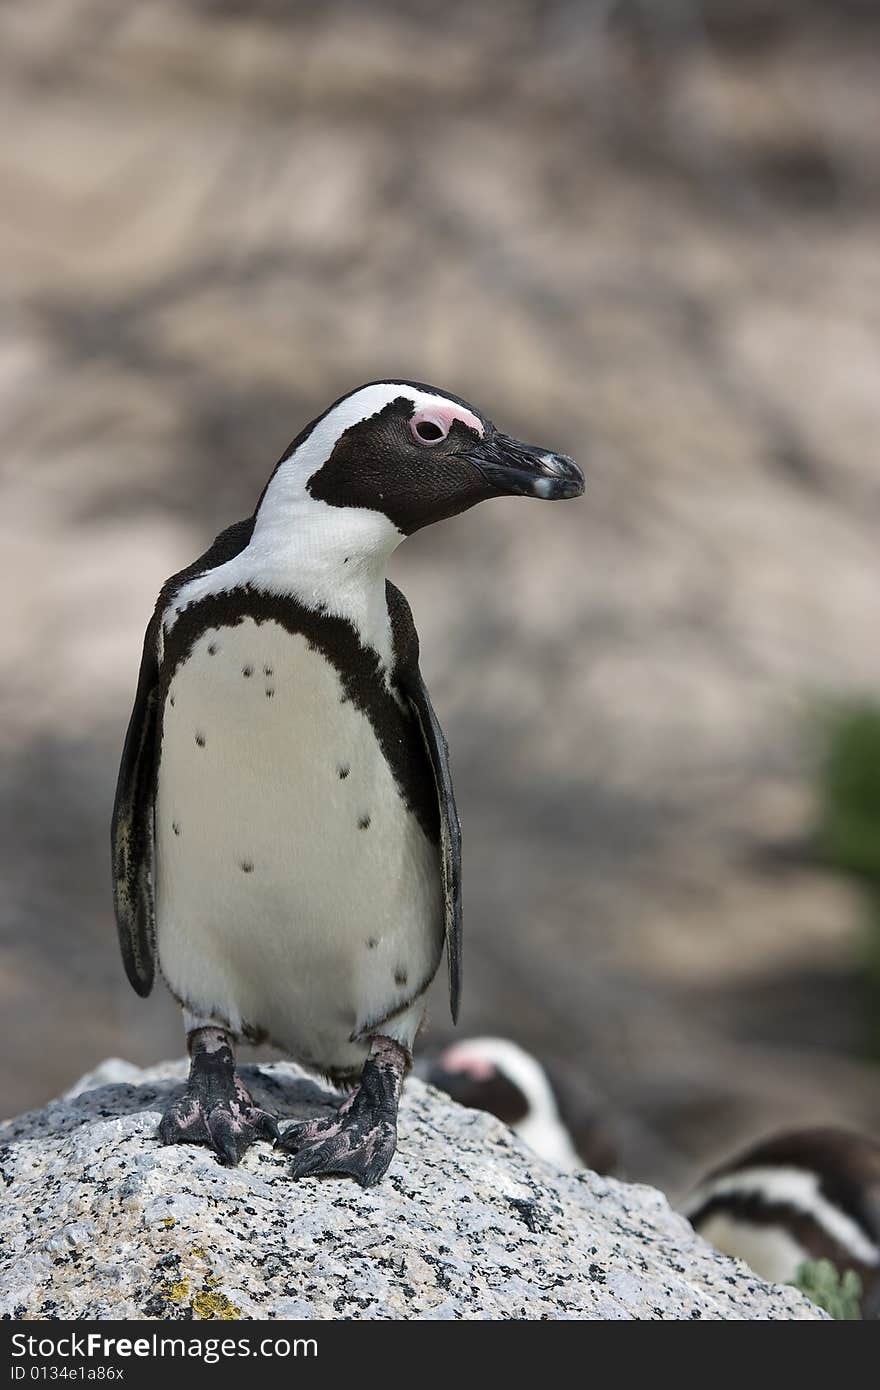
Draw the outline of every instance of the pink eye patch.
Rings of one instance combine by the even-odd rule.
[[[438,443],[447,437],[452,426],[459,421],[482,437],[484,433],[484,426],[477,416],[470,411],[451,402],[447,403],[438,401],[435,405],[418,409],[410,419],[410,429],[414,437],[420,444],[429,445]]]
[[[448,1073],[465,1074],[476,1080],[486,1080],[493,1076],[496,1070],[494,1064],[470,1052],[464,1048],[453,1046],[443,1052],[440,1059],[441,1063]]]

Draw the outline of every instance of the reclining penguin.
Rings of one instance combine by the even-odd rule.
[[[777,1282],[795,1282],[804,1263],[827,1259],[842,1277],[850,1270],[857,1274],[862,1287],[862,1317],[869,1320],[880,1319],[880,1143],[866,1135],[845,1128],[819,1127],[783,1132],[761,1142],[710,1173],[690,1196],[684,1211],[699,1234],[722,1253],[742,1258],[760,1277]]]

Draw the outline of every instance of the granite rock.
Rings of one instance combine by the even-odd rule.
[[[345,1180],[290,1181],[287,1158],[264,1143],[254,1146],[237,1169],[223,1168],[205,1148],[160,1148],[154,1136],[160,1112],[186,1073],[182,1060],[140,1071],[114,1059],[85,1078],[63,1098],[0,1126],[0,1169],[5,1183],[0,1200],[0,1315],[21,1318],[279,1318],[815,1319],[824,1316],[794,1289],[770,1286],[704,1244],[657,1191],[583,1173],[564,1175],[530,1155],[507,1128],[482,1113],[462,1109],[413,1078],[401,1104],[399,1149],[385,1181],[368,1192]],[[290,1064],[243,1069],[256,1101],[283,1117],[302,1117],[329,1108],[337,1098]]]

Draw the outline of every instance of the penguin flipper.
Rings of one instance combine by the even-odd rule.
[[[137,993],[145,998],[151,991],[155,976],[154,835],[155,764],[159,698],[159,666],[157,646],[157,617],[147,627],[137,689],[122,754],[113,812],[111,834],[114,905],[122,957],[128,979]]]
[[[418,638],[408,603],[402,593],[391,582],[386,582],[386,591],[394,636],[397,682],[416,719],[432,770],[437,793],[440,830],[441,864],[445,904],[445,930],[451,1014],[454,1022],[458,1018],[462,979],[461,838],[461,832],[454,793],[447,742],[434,710],[418,665]]]
[[[416,716],[433,770],[437,790],[440,816],[441,858],[445,904],[445,931],[449,984],[450,1006],[453,1022],[458,1021],[462,976],[461,846],[461,832],[452,783],[448,746],[420,672],[417,680],[411,680],[405,687],[408,700]]]
[[[222,531],[204,554],[165,582],[146,633],[137,688],[122,755],[113,812],[111,836],[115,912],[123,961],[128,979],[137,993],[145,998],[152,990],[156,965],[154,886],[155,833],[154,821],[159,710],[159,642],[163,611],[183,584],[240,554],[249,542],[254,526],[254,516],[236,523]]]

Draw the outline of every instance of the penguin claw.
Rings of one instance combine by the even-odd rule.
[[[239,1118],[232,1110],[217,1106],[208,1117],[207,1126],[213,1147],[222,1165],[236,1167],[247,1150],[258,1138],[274,1143],[279,1133],[277,1124],[268,1113],[253,1106]]]
[[[225,1089],[218,1094],[197,1094],[189,1090],[163,1116],[157,1132],[158,1140],[164,1145],[183,1143],[203,1145],[213,1149],[222,1165],[232,1167],[237,1166],[247,1149],[260,1138],[275,1143],[279,1137],[278,1125],[271,1115],[255,1105],[239,1079],[235,1077],[227,1093]]]
[[[304,1144],[292,1159],[290,1173],[295,1180],[307,1177],[332,1176],[349,1176],[365,1188],[378,1183],[389,1167],[396,1148],[397,1136],[396,1125],[388,1120],[374,1120],[371,1124],[344,1122],[335,1130]]]
[[[337,1132],[342,1125],[337,1115],[293,1124],[277,1137],[275,1146],[284,1152],[295,1154],[317,1139],[326,1139],[333,1132]]]
[[[190,1096],[186,1096],[164,1115],[160,1123],[157,1136],[163,1145],[186,1143],[210,1146],[223,1166],[237,1166],[247,1149],[260,1138],[275,1143],[279,1134],[278,1126],[272,1116],[253,1105],[246,1110],[234,1103],[230,1105],[218,1104],[206,1113],[199,1103]]]
[[[293,1155],[289,1172],[294,1179],[323,1176],[349,1176],[366,1188],[378,1183],[388,1169],[396,1149],[397,1137],[396,1119],[399,1094],[410,1056],[406,1050],[390,1039],[377,1038],[362,1071],[360,1086],[343,1102],[334,1116],[316,1118],[290,1126],[277,1142],[277,1147]]]

